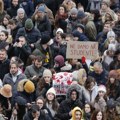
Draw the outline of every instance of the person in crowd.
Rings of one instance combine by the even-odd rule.
[[[48,34],[44,35],[46,34],[42,35],[42,37],[39,43],[36,43],[35,46],[36,49],[33,51],[32,55],[39,56],[41,56],[43,59],[43,66],[47,68],[52,68],[53,66],[53,59],[52,52],[50,46],[50,42],[49,44],[50,40],[50,36]]]
[[[26,13],[25,12],[23,8],[19,8],[17,11],[17,16],[14,18],[16,19],[18,24],[19,24],[20,27],[24,27],[25,23],[25,22],[27,19]]]
[[[2,30],[0,33],[0,49],[4,49],[8,50],[9,46],[8,39],[8,32],[6,30]]]
[[[77,24],[76,28],[72,33],[74,38],[72,39],[75,41],[88,41],[88,39],[84,32],[85,32],[85,26],[81,24]]]
[[[16,35],[16,40],[21,36],[22,36],[26,37],[27,43],[30,44],[37,42],[41,37],[41,35],[40,31],[36,28],[35,28],[33,23],[31,19],[29,17],[25,22],[25,26],[19,29]]]
[[[120,97],[116,99],[116,106],[115,110],[116,108],[116,112],[117,114],[116,115],[118,120],[120,119],[120,110],[119,112],[120,108]]]
[[[100,85],[98,88],[98,94],[95,99],[94,107],[97,111],[98,110],[105,112],[107,103],[107,98],[106,91],[107,93],[106,88],[104,85]]]
[[[15,103],[12,109],[12,112],[10,120],[22,120],[24,115],[25,115],[26,111],[26,108],[27,102],[23,97],[19,96],[16,98],[15,99]]]
[[[52,120],[52,119],[49,115],[49,110],[44,104],[45,101],[43,97],[38,97],[36,100],[36,104],[38,105],[40,110],[44,112],[45,112],[46,120]]]
[[[33,21],[35,25],[36,28],[40,31],[42,36],[48,34],[46,35],[51,35],[51,24],[45,12],[45,5],[40,5],[38,9],[36,11],[35,15],[33,17]]]
[[[108,75],[108,78],[106,86],[107,88],[107,96],[109,99],[112,98],[116,100],[120,95],[120,91],[119,93],[120,89],[120,84],[118,80],[117,79],[117,71],[115,70],[111,70]]]
[[[107,81],[107,73],[104,69],[102,64],[99,62],[95,62],[93,66],[94,67],[94,71],[90,72],[89,75],[95,78],[95,79],[97,83],[97,85],[100,85],[101,84],[105,85]]]
[[[63,5],[64,5],[68,13],[69,12],[70,12],[71,9],[76,7],[76,5],[74,1],[72,0],[64,0],[62,4]]]
[[[34,6],[32,1],[30,0],[19,0],[20,7],[22,7],[24,9],[27,16],[29,18],[33,15],[34,11]]]
[[[17,92],[14,99],[15,102],[15,98],[16,100],[19,96],[26,100],[26,105],[28,105],[27,107],[28,107],[28,110],[30,106],[29,105],[31,105],[31,103],[35,101],[36,98],[35,93],[35,86],[33,82],[28,79],[24,79],[19,82],[18,83]]]
[[[67,24],[66,20],[68,16],[66,9],[64,5],[60,5],[58,10],[55,16],[55,29],[62,28],[64,32],[66,32]]]
[[[108,47],[108,49],[104,51],[102,58],[102,63],[103,65],[105,70],[108,71],[109,71],[109,66],[111,63],[112,61],[113,63],[114,55],[116,50],[116,46],[113,44],[109,44]]]
[[[90,104],[93,105],[94,103],[94,101],[98,93],[98,86],[97,85],[94,77],[88,76],[84,86],[85,86],[85,95],[86,99],[85,97],[86,102],[92,103]]]
[[[55,10],[54,7],[57,7],[53,5],[54,3],[52,1],[55,1],[53,0],[51,1],[51,2],[42,0],[40,0],[37,5],[36,8],[36,9],[32,17],[33,19],[37,17],[37,12],[38,8],[42,5],[44,5],[45,9],[45,12],[48,17],[49,21],[50,21],[51,25],[54,25],[54,12]],[[49,2],[51,4],[52,3],[52,10],[53,8],[54,10],[52,12],[51,10],[51,6],[48,7],[47,3]]]
[[[95,41],[96,40],[97,32],[96,27],[93,21],[93,17],[89,14],[87,15],[82,11],[78,11],[77,17],[78,21],[78,23],[80,23],[84,25],[85,27],[85,34],[88,38],[90,41]]]
[[[49,69],[45,69],[43,73],[42,77],[38,82],[36,89],[36,95],[37,97],[40,96],[44,97],[45,99],[47,91],[52,87],[52,74],[50,70]]]
[[[54,68],[56,72],[60,72],[62,67],[65,65],[65,61],[63,56],[61,55],[57,55],[54,59]]]
[[[105,120],[105,116],[103,112],[99,110],[95,110],[97,111],[94,111],[92,115],[91,120]]]
[[[13,18],[17,16],[17,11],[20,7],[19,4],[19,0],[11,0],[11,5],[8,9],[7,7],[7,14],[10,15],[11,18]]]
[[[7,57],[7,51],[5,49],[1,49],[0,52],[0,71],[1,69],[0,74],[0,78],[3,82],[3,79],[6,73],[7,74],[9,71],[9,66],[10,62],[8,58]]]
[[[72,111],[72,118],[69,120],[83,120],[82,117],[83,119],[83,114],[82,110],[78,107],[75,107]]]
[[[110,71],[111,70],[118,69],[120,68],[120,49],[117,49],[114,56],[115,56],[114,59],[109,66]]]
[[[6,14],[5,10],[4,9],[4,1],[2,0],[0,0],[0,25],[2,25],[2,23],[3,19]]]
[[[20,36],[17,41],[18,42],[16,42],[9,48],[8,53],[8,54],[12,56],[16,56],[20,58],[24,63],[24,66],[26,66],[26,63],[28,58],[31,53],[31,49],[27,42],[26,38],[24,36]]]
[[[116,108],[115,110],[116,106],[115,101],[114,99],[109,99],[107,102],[106,116],[106,120],[109,120],[114,119],[115,120],[119,120],[118,117],[117,113],[116,112]]]
[[[47,92],[46,94],[45,105],[48,109],[49,111],[49,117],[50,115],[51,119],[54,119],[55,114],[57,114],[57,111],[59,107],[59,103],[57,101],[56,96],[56,92],[54,88],[52,86]]]
[[[78,106],[79,107],[82,109],[83,107],[83,105],[79,98],[79,91],[78,90],[74,88],[74,89],[69,90],[68,92],[69,96],[68,99],[64,100],[61,102],[57,112],[56,117],[57,118],[61,120],[69,120],[72,116],[72,109],[73,109]]]
[[[3,21],[2,25],[7,29],[9,29],[9,20],[12,18],[7,14],[6,14],[3,19]]]
[[[91,118],[91,116],[93,112],[93,108],[91,104],[89,103],[85,103],[83,111],[83,119],[88,120],[92,119]]]
[[[14,45],[15,41],[16,35],[18,31],[19,27],[18,23],[17,25],[17,20],[15,19],[10,19],[8,25],[11,33],[10,33],[12,37],[13,41],[12,42]]]
[[[24,72],[27,78],[30,79],[35,82],[36,80],[36,83],[38,79],[42,77],[43,73],[43,72],[45,69],[43,66],[43,61],[42,57],[38,56],[37,55],[33,63],[33,64],[26,67],[25,72]]]
[[[77,8],[73,8],[70,10],[70,14],[68,18],[66,19],[67,23],[67,28],[66,32],[69,34],[71,34],[74,29],[75,31],[76,26],[78,22],[77,19],[77,15],[78,11]]]
[[[39,110],[39,106],[35,104],[33,104],[28,112],[24,115],[23,120],[47,120],[45,114],[44,112],[43,114],[43,112]]]
[[[3,86],[0,90],[0,113],[1,113],[7,117],[7,119],[10,119],[12,110],[12,100],[11,102],[12,94],[12,86],[8,84],[7,84],[3,85]]]
[[[21,80],[26,78],[25,74],[23,74],[19,68],[18,63],[16,62],[12,62],[10,65],[9,71],[11,72],[9,72],[4,76],[3,81],[3,85],[8,84],[10,84],[12,86],[13,100],[15,95],[16,95],[17,91],[18,82],[21,81]]]

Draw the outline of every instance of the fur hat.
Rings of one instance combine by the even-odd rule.
[[[32,21],[29,17],[25,22],[25,28],[31,30],[33,27],[34,26]]]
[[[106,87],[104,85],[100,85],[98,88],[98,92],[100,91],[104,91],[102,92],[106,93]]]
[[[65,63],[64,58],[62,55],[61,55],[57,55],[54,59],[54,61],[58,63],[61,68]]]
[[[40,5],[38,9],[38,12],[43,12],[44,14],[45,10],[45,5]]]
[[[40,44],[47,44],[50,40],[50,36],[48,35],[44,35],[46,34],[42,35],[41,39]]]
[[[59,28],[58,28],[56,32],[56,34],[59,32],[63,33],[63,29]]]
[[[49,69],[45,69],[43,73],[43,77],[48,76],[51,78],[52,78],[52,73]]]
[[[54,88],[52,87],[47,91],[46,95],[49,93],[51,93],[55,95],[56,97],[56,92]]]
[[[70,15],[73,14],[78,14],[78,12],[77,8],[72,8],[70,11]]]
[[[102,3],[107,4],[105,5],[110,6],[110,0],[103,0]]]
[[[86,17],[86,14],[82,11],[78,11],[77,18],[78,19],[82,19]]]
[[[12,89],[11,85],[7,84],[5,84],[0,90],[0,94],[7,98],[13,97],[12,96]]]
[[[112,30],[107,33],[107,38],[111,37],[111,36],[115,38],[115,35],[114,30],[113,32]]]
[[[35,87],[32,81],[28,80],[25,84],[24,86],[24,90],[28,93],[33,93],[35,91]]]

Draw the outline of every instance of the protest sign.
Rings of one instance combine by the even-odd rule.
[[[52,80],[53,78],[53,86],[56,92],[56,95],[66,95],[67,90],[70,85],[71,85],[73,77],[72,73],[65,72],[62,72],[54,74]]]
[[[98,57],[98,42],[93,42],[85,41],[87,42],[74,41],[71,41],[67,42],[67,47],[66,58],[73,59],[79,59],[84,56],[85,57],[88,59],[94,59]]]

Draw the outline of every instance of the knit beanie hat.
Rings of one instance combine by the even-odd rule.
[[[78,12],[77,8],[72,8],[70,11],[70,15],[73,14],[78,14]]]
[[[45,5],[40,5],[38,9],[39,12],[45,12]]]
[[[25,23],[25,28],[31,30],[33,27],[34,26],[32,20],[30,18],[26,20]]]
[[[46,34],[42,35],[41,39],[40,44],[47,44],[50,40],[50,36],[48,35],[44,35]]]
[[[49,69],[45,69],[43,73],[43,77],[48,76],[51,78],[52,78],[52,73]]]
[[[79,31],[75,30],[72,32],[73,37],[78,37],[79,38],[81,34]]]
[[[78,11],[77,18],[78,19],[82,19],[86,17],[86,14],[82,11]]]
[[[112,99],[112,98],[108,100],[107,103],[107,108],[110,109],[111,109],[116,107],[114,99]]]
[[[61,67],[65,64],[64,57],[61,55],[57,55],[54,59],[55,62],[59,64],[60,68]]]
[[[114,30],[113,32],[112,30],[107,33],[107,38],[111,37],[111,36],[115,38],[115,35]]]
[[[110,6],[110,0],[103,0],[102,3],[107,4],[105,5]]]
[[[28,80],[25,84],[24,86],[24,90],[28,93],[33,93],[35,89],[35,87],[32,81]]]
[[[19,8],[17,11],[17,15],[19,13],[25,13],[25,10],[23,8]]]
[[[59,32],[63,33],[63,29],[59,28],[58,28],[56,32],[56,34]]]
[[[46,97],[48,93],[51,93],[55,95],[56,97],[56,92],[54,88],[55,87],[51,87],[47,92],[46,95]]]
[[[104,91],[102,92],[106,93],[106,87],[104,85],[100,85],[98,88],[98,92],[100,91]]]

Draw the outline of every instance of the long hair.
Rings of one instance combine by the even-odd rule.
[[[0,13],[3,13],[4,9],[4,4],[3,0],[0,0]]]
[[[92,115],[90,120],[97,120],[97,118],[96,118],[98,113],[101,112],[102,114],[102,120],[105,120],[105,116],[103,112],[99,110],[95,110]]]
[[[52,109],[55,111],[57,111],[59,106],[59,104],[56,98],[55,99],[55,95],[54,98],[52,101]],[[45,106],[47,102],[49,105],[49,101],[47,97],[46,96],[45,102]]]

